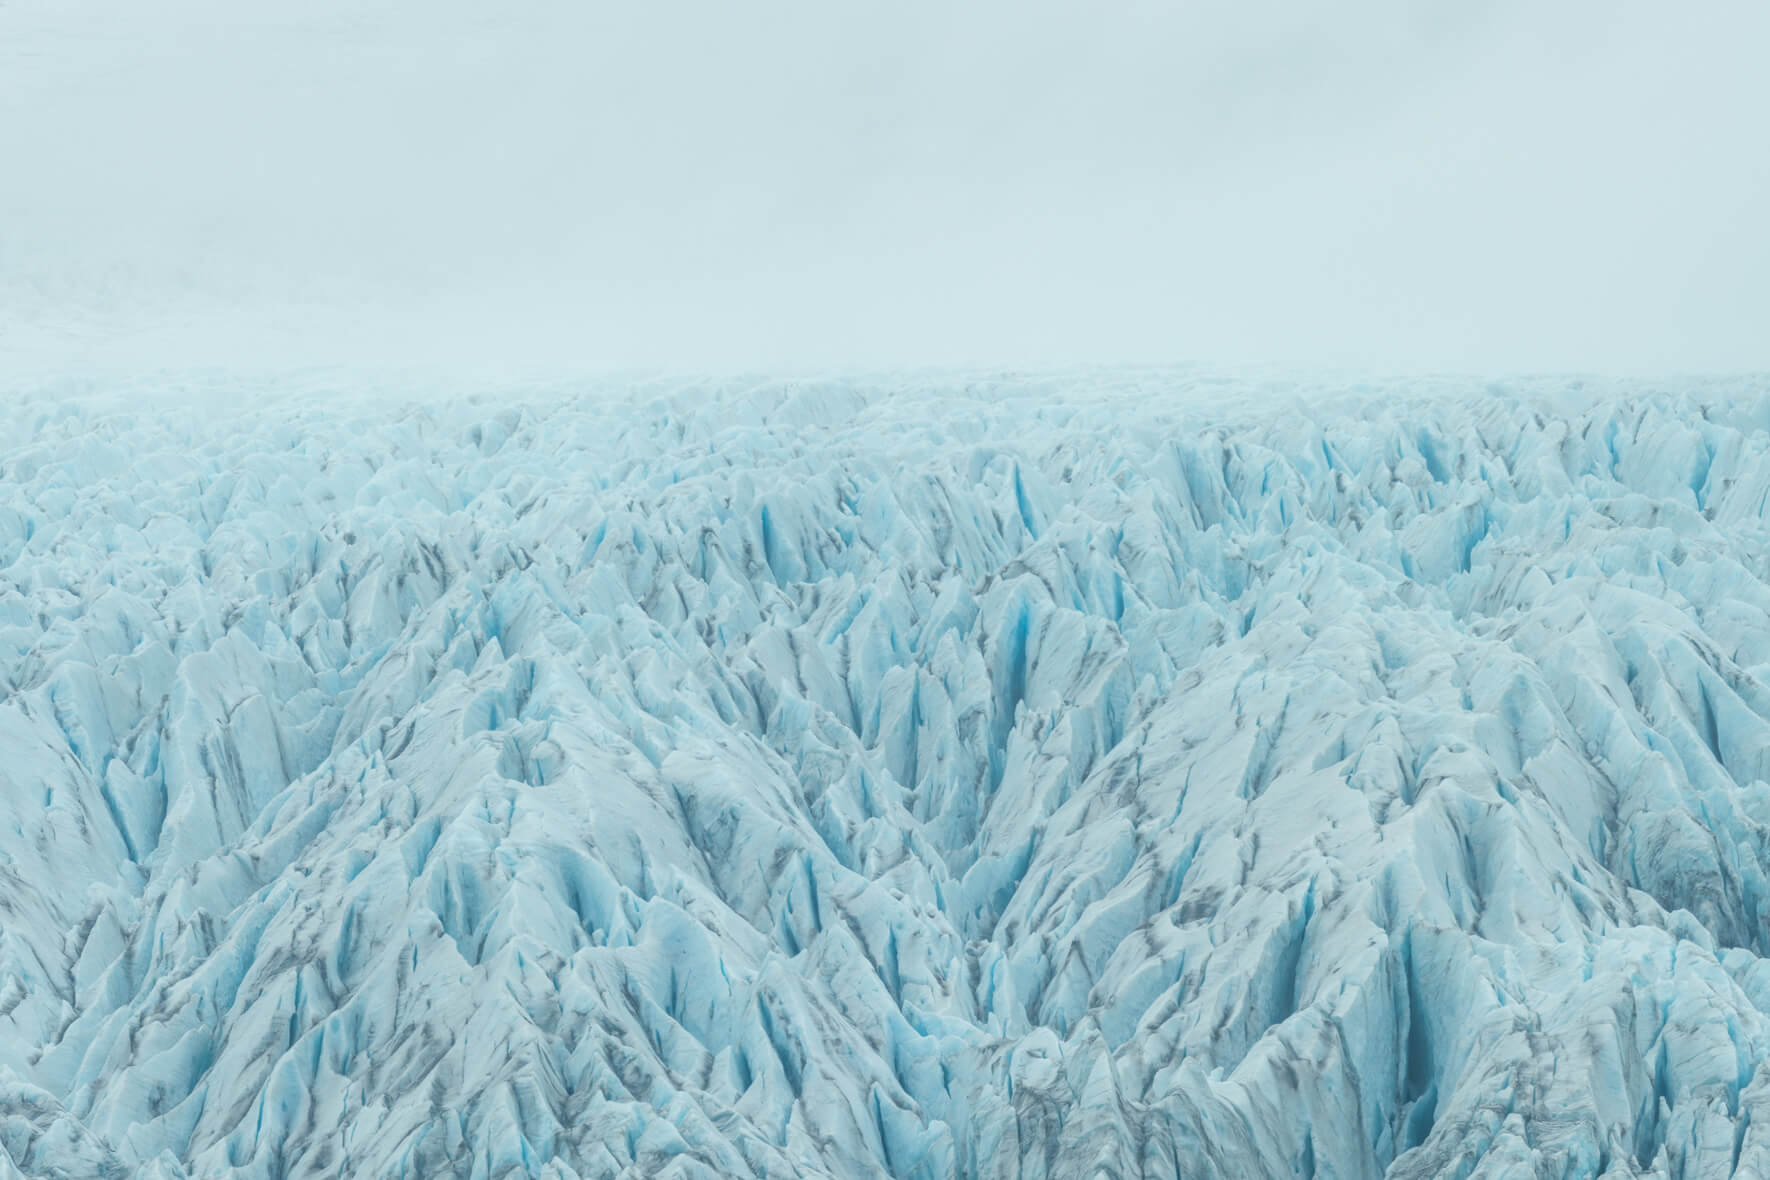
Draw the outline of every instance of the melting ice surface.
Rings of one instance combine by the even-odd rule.
[[[364,407],[287,401],[231,410],[21,402],[0,418],[0,1177],[284,1177],[1529,1177],[1770,1176],[1770,389],[1532,391],[1258,397],[1201,409],[1159,380],[1001,380],[642,387],[616,396]]]

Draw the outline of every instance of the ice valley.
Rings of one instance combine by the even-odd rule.
[[[0,416],[0,1177],[758,1177],[1043,1180],[1203,1177],[1770,1177],[1770,389],[1645,390],[1289,393],[1198,405],[1159,376],[643,386],[601,395],[374,405],[294,398],[216,411],[170,401],[128,409],[24,399]]]

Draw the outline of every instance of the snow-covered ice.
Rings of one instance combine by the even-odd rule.
[[[1770,1177],[1770,391],[1770,387],[1244,389],[1240,399],[1158,374],[636,386],[626,391],[402,405],[292,399],[235,407],[21,400],[0,412],[0,1177],[1020,1177]]]

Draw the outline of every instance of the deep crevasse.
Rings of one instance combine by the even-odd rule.
[[[289,401],[229,414],[25,403],[11,407],[0,477],[0,1175],[605,1177],[1770,1176],[1770,605],[1770,390],[1588,393],[1571,409],[1522,388],[1461,399],[1365,396],[1186,409],[1162,380],[1004,379],[652,387],[621,397],[371,407]]]

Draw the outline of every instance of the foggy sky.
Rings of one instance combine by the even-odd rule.
[[[1770,368],[1770,6],[1762,0],[1306,3],[1301,0],[876,2],[493,0],[12,0],[0,6],[0,370],[436,365],[481,373],[1169,362],[1397,371],[1666,373]]]

